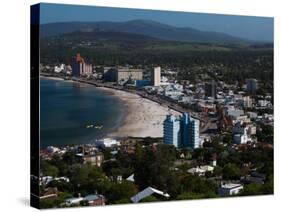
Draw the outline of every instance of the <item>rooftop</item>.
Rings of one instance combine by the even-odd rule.
[[[102,197],[101,195],[96,195],[90,194],[92,195],[86,195],[88,196],[84,197],[84,200],[89,201],[93,201],[98,199]]]
[[[232,189],[242,186],[241,184],[229,183],[221,185],[221,188]]]

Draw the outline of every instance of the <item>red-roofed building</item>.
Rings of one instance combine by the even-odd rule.
[[[77,53],[76,57],[74,57],[71,64],[72,70],[72,76],[78,77],[80,76],[84,76],[91,75],[92,73],[92,65],[90,64],[85,63],[84,59],[81,57],[80,53]]]

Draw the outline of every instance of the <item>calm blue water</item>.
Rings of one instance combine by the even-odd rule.
[[[121,101],[109,93],[96,88],[94,86],[70,82],[60,81],[44,78],[40,78],[40,135],[41,139],[40,144],[41,148],[51,145],[80,144],[85,143],[89,143],[96,138],[104,136],[108,133],[115,130],[121,122],[126,109]],[[100,130],[92,128],[86,129],[86,124],[103,125],[103,128]]]

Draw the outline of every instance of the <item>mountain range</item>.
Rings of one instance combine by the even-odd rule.
[[[197,43],[247,43],[251,41],[240,38],[223,33],[208,31],[203,31],[192,28],[186,27],[177,27],[153,21],[149,20],[131,20],[133,21],[121,22],[110,22],[106,21],[94,22],[66,22],[54,23],[42,24],[40,29],[40,33],[42,37],[56,36],[59,35],[76,32],[97,32],[128,33],[136,35],[145,36],[158,39],[170,41],[175,41]]]

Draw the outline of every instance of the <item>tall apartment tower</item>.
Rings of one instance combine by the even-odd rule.
[[[179,147],[180,147],[181,136],[180,129],[180,120],[175,117],[176,116],[171,115],[167,115],[167,116],[164,122],[164,143],[167,144],[172,145],[178,148]]]
[[[258,81],[255,79],[247,79],[246,82],[247,91],[249,94],[253,94],[257,91],[258,87]]]
[[[195,149],[200,147],[199,131],[200,121],[195,119],[191,118],[188,113],[183,113],[182,118],[181,116],[178,120],[175,116],[169,115],[167,116],[164,122],[164,143],[166,144],[173,145],[178,148],[186,148]]]
[[[199,148],[200,145],[199,132],[200,121],[196,119],[191,118],[188,113],[184,113],[181,119],[181,123],[182,141],[182,147],[187,148],[196,149],[194,148]]]
[[[152,70],[151,77],[151,82],[152,86],[160,86],[161,80],[161,67],[156,67]]]
[[[92,74],[92,65],[90,64],[86,64],[83,58],[81,57],[80,53],[77,53],[76,57],[72,59],[71,65],[72,69],[72,75],[76,77],[78,77],[82,75],[88,75]]]
[[[189,131],[190,135],[188,144],[187,148],[188,147],[193,149],[201,147],[200,146],[199,129],[200,125],[200,121],[195,119],[194,119],[190,121]]]
[[[217,88],[216,83],[214,80],[210,82],[205,84],[205,96],[210,97],[216,98],[217,92]]]

